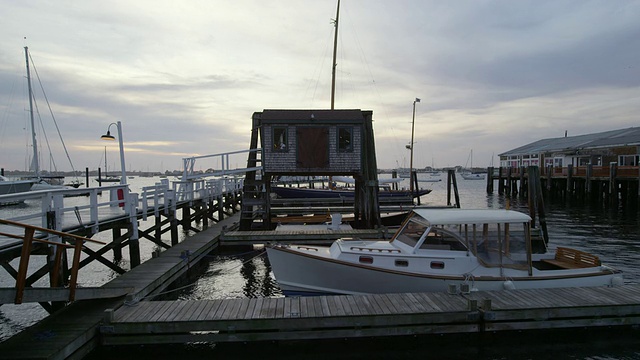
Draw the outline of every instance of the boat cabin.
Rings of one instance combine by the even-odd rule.
[[[531,219],[528,215],[514,211],[498,210],[463,210],[457,209],[449,211],[426,209],[415,209],[392,240],[400,247],[410,253],[417,254],[424,250],[437,250],[466,252],[475,256],[486,266],[495,266],[519,268],[527,268],[531,261],[531,235],[530,223]]]

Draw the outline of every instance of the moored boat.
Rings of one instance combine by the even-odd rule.
[[[286,295],[387,293],[452,291],[497,290],[566,287],[609,286],[623,284],[621,271],[602,264],[597,256],[577,250],[561,247],[550,249],[545,242],[532,236],[531,219],[528,215],[512,210],[479,209],[475,210],[454,208],[440,209],[416,208],[410,215],[390,241],[339,239],[329,247],[323,246],[271,245],[266,250],[277,282]]]
[[[275,186],[270,189],[271,191],[281,198],[354,198],[356,192],[352,189],[328,189],[302,188],[294,187]],[[430,193],[431,189],[414,190],[413,196],[410,190],[382,190],[378,192],[379,198],[390,198],[397,197],[402,198],[411,197],[419,197]]]
[[[28,180],[11,180],[8,178],[0,175],[0,195],[4,195],[25,192],[29,191],[34,183],[34,181]],[[0,206],[5,205],[15,204],[16,202],[0,202]]]

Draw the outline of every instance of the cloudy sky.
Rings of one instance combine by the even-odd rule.
[[[27,168],[29,143],[24,49],[27,45],[75,169],[100,167],[106,143],[110,168],[119,168],[117,144],[98,140],[111,122],[122,121],[128,170],[153,171],[180,169],[184,157],[248,149],[252,113],[266,109],[330,108],[331,61],[336,0],[76,1],[24,1],[0,0],[0,168],[21,170]],[[416,106],[415,167],[465,165],[473,148],[474,166],[498,165],[497,154],[535,140],[624,128],[640,125],[640,2],[623,0],[580,1],[509,1],[341,0],[336,96],[336,108],[373,110],[379,168],[408,166],[413,99],[422,99]],[[45,170],[51,166],[43,135],[47,135],[58,170],[70,170],[37,79],[33,80],[44,133],[37,131]]]

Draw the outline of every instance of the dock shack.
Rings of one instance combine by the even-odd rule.
[[[373,111],[355,109],[337,110],[309,109],[305,110],[265,110],[253,114],[252,125],[251,149],[262,147],[262,158],[258,160],[256,152],[250,152],[247,168],[255,168],[260,161],[262,172],[258,170],[246,172],[240,230],[261,229],[266,230],[271,229],[272,209],[271,203],[273,182],[281,176],[352,176],[355,180],[355,197],[353,208],[355,223],[364,228],[372,228],[380,223],[380,215],[377,194],[377,165],[372,121]]]

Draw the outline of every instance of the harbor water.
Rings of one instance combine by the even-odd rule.
[[[176,346],[143,346],[128,348],[104,348],[90,355],[90,359],[105,359],[117,356],[121,359],[137,359],[149,357],[164,359],[180,357],[197,359],[214,358],[259,357],[265,359],[286,359],[303,356],[312,359],[337,358],[366,359],[413,358],[417,356],[431,358],[460,359],[476,358],[481,359],[640,359],[640,341],[636,341],[638,331],[618,333],[606,328],[594,338],[592,334],[583,334],[579,331],[561,332],[551,340],[513,337],[503,342],[492,341],[486,344],[468,343],[463,339],[442,338],[437,341],[422,338],[373,340],[367,339],[309,343],[305,342],[251,345],[241,344],[195,344]],[[640,212],[636,209],[604,208],[595,205],[545,199],[546,219],[552,246],[566,246],[597,254],[605,263],[624,271],[625,283],[640,283]],[[168,299],[209,299],[283,296],[271,272],[265,253],[258,248],[251,251],[216,253],[209,256],[201,274],[165,295]],[[5,339],[46,316],[46,312],[36,304],[0,305],[0,339]],[[486,180],[465,180],[457,177],[461,208],[506,208],[507,200],[503,195],[485,193]],[[96,262],[81,271],[80,284],[86,286],[98,286],[118,275]],[[421,199],[423,205],[447,205],[446,174],[442,173],[440,182],[419,182],[420,186],[434,190]],[[0,208],[0,218],[10,217],[29,208],[28,204]],[[136,178],[130,180],[130,189],[135,192],[143,186],[152,185],[159,178]],[[149,258],[156,245],[141,239],[141,252],[144,260]],[[516,197],[508,201],[511,208],[527,212],[527,202]],[[5,273],[0,273],[0,285],[10,287],[11,278]],[[110,233],[105,232],[93,238],[109,240]],[[418,174],[421,179],[434,179],[428,174]],[[152,225],[141,223],[141,230]],[[127,268],[126,259],[122,265]]]

